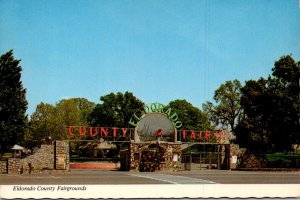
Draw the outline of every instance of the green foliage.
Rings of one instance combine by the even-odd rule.
[[[206,114],[202,112],[199,108],[195,107],[190,103],[185,100],[174,100],[169,103],[167,107],[171,107],[178,115],[178,117],[183,124],[184,125],[180,128],[182,129],[193,130],[208,130],[212,129],[208,121],[207,116]]]
[[[125,94],[118,92],[117,94],[111,93],[107,95],[101,97],[100,99],[102,103],[96,105],[94,109],[90,114],[88,118],[91,126],[95,126],[110,127],[121,127],[125,128],[129,126],[128,122],[135,112],[144,108],[144,104],[130,92],[125,92]]]
[[[49,143],[52,141],[64,139],[69,139],[66,130],[67,126],[73,125],[80,126],[88,126],[87,116],[95,106],[95,104],[83,98],[73,98],[62,100],[54,106],[43,102],[38,105],[35,112],[31,116],[29,124],[29,129],[24,136],[26,136],[24,141],[27,147],[34,147],[43,143]]]
[[[300,65],[293,60],[291,56],[284,56],[275,62],[275,66],[273,69],[273,76],[269,76],[268,79],[261,78],[257,81],[251,80],[246,82],[246,84],[242,89],[241,104],[245,113],[245,117],[239,125],[237,129],[237,141],[243,146],[247,147],[253,151],[266,151],[267,149],[286,150],[290,150],[292,144],[299,144],[300,128],[299,122],[300,112],[300,89],[299,85],[300,77]]]
[[[73,98],[69,99],[65,99],[60,101],[56,106],[59,112],[60,112],[59,115],[63,117],[63,121],[65,125],[69,126],[70,125],[74,125],[81,126],[88,125],[88,123],[87,119],[90,112],[94,109],[95,105],[95,103],[91,102],[86,99],[82,98]]]
[[[298,63],[294,61],[294,59],[289,55],[285,56],[282,56],[279,60],[275,62],[274,67],[275,68],[272,68],[273,73],[272,74],[273,76],[278,78],[284,85],[289,86],[297,86],[298,84],[300,74],[299,67],[299,61]],[[296,94],[298,93],[295,94],[296,96],[300,93]],[[293,89],[298,89],[293,87]]]
[[[22,69],[19,64],[20,60],[14,59],[12,50],[5,54],[0,57],[0,135],[0,152],[6,151],[9,147],[21,141],[22,141],[25,129],[27,117],[25,113],[27,108],[27,101],[25,95],[26,91],[23,87],[21,79],[21,73]]]
[[[144,103],[136,97],[130,92],[126,91],[124,94],[120,92],[116,94],[112,93],[100,97],[101,103],[97,104],[88,116],[88,121],[91,126],[100,127],[115,127],[130,128],[129,122],[134,113],[140,110],[144,110]],[[125,145],[121,143],[117,143],[117,152],[124,148]]]
[[[293,153],[289,152],[291,153],[279,152],[274,153],[266,154],[266,157],[268,161],[284,160],[291,160],[300,159],[300,153]]]
[[[288,152],[290,153],[282,152],[278,152],[274,153],[266,154],[266,159],[268,162],[268,166],[271,167],[281,168],[282,167],[286,168],[287,167],[297,167],[296,164],[296,160],[299,159],[300,159],[300,154],[298,153],[294,153]]]
[[[241,104],[240,106],[241,91],[240,91],[242,86],[238,80],[235,80],[231,81],[227,81],[223,84],[215,91],[214,98],[216,105],[212,105],[214,104],[210,102],[208,102],[202,106],[204,110],[208,115],[209,121],[213,123],[216,126],[220,126],[229,130],[229,131],[233,131],[240,120],[242,111]]]
[[[29,124],[29,132],[28,136],[26,133],[26,137],[27,144],[31,147],[33,147],[39,144],[47,142],[50,142],[51,139],[55,140],[58,139],[62,139],[61,134],[61,133],[64,129],[61,116],[60,116],[56,107],[50,104],[45,103],[41,102],[37,107],[35,111],[31,116],[31,118]]]

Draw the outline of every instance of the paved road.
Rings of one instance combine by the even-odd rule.
[[[203,170],[201,171],[184,171],[179,174],[180,176],[196,178],[223,184],[300,184],[300,171],[292,172],[277,172],[263,171],[259,172],[249,171],[238,171],[216,170]]]
[[[16,185],[27,184],[31,185],[44,184],[51,184],[55,185],[60,184],[70,185],[75,184],[212,184],[216,183],[229,184],[300,184],[300,171],[294,172],[259,172],[237,171],[209,170],[170,172],[155,172],[151,173],[147,172],[136,172],[132,171],[128,172],[113,171],[107,170],[71,170],[70,172],[45,174],[16,175],[0,174],[0,185]]]

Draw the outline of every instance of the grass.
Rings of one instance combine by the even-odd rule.
[[[268,166],[271,167],[296,167],[296,159],[300,159],[300,153],[296,153],[290,152],[291,153],[281,152],[278,152],[274,153],[266,154],[266,158],[268,162]]]
[[[266,159],[269,161],[287,160],[291,160],[300,159],[300,153],[291,153],[279,152],[275,152],[277,153],[266,154]]]
[[[5,160],[13,157],[13,153],[4,153],[2,156],[1,160]]]

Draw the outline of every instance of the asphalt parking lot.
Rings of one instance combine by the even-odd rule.
[[[0,184],[3,185],[35,185],[39,184],[48,185],[67,184],[65,185],[82,184],[300,184],[300,171],[284,172],[268,172],[238,171],[216,170],[210,170],[167,172],[147,172],[125,171],[81,169],[78,169],[67,172],[54,172],[30,174],[23,174],[19,175],[5,174],[0,174]]]

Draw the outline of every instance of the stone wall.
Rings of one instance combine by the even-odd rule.
[[[0,174],[4,174],[8,173],[8,169],[7,166],[8,168],[7,162],[9,161],[0,161]]]
[[[125,150],[121,151],[121,170],[127,170],[134,169],[138,171],[145,171],[168,170],[180,170],[191,169],[181,163],[182,152],[181,148],[179,144],[168,143],[164,142],[153,142],[151,143],[131,143],[129,148]],[[227,170],[231,169],[248,168],[262,168],[266,166],[266,161],[251,154],[249,154],[245,148],[241,148],[236,144],[218,144],[218,151],[220,155],[218,163],[221,165],[216,167],[218,168]],[[173,161],[174,154],[177,154],[177,161]]]
[[[130,143],[130,169],[134,169],[140,171],[146,171],[167,170],[177,170],[181,168],[180,161],[181,152],[179,144],[163,142],[156,142],[145,143]]]
[[[41,171],[46,170],[69,170],[70,168],[69,142],[65,141],[56,141],[55,145],[42,145],[34,154],[22,159],[18,158],[9,158],[6,166],[6,161],[1,161],[0,165],[1,169],[0,173],[19,174],[23,174],[21,173],[27,174]]]
[[[174,143],[162,142],[152,141],[154,142],[142,143],[131,143],[129,148],[121,152],[121,168],[126,169],[124,168],[134,169],[138,171],[145,171],[168,170],[172,170],[176,171],[185,169],[185,165],[181,162],[183,158],[183,153],[181,144]],[[230,157],[235,155],[237,151],[231,154],[230,153],[230,144],[219,144],[218,147],[218,151],[220,155],[218,163],[220,166],[217,168],[222,169],[229,169],[234,166],[230,166]],[[124,167],[127,165],[130,167]]]
[[[38,171],[47,170],[53,170],[54,168],[54,146],[52,145],[41,145],[41,148],[37,150],[34,154],[27,157],[21,160],[21,162],[23,169],[23,173],[30,173]]]
[[[239,145],[235,144],[230,144],[230,169],[246,168],[250,169],[257,168],[263,168],[267,166],[267,161],[264,159],[248,153],[245,148],[239,148]]]
[[[229,159],[230,163],[230,167],[228,168],[233,169],[238,169],[236,168],[240,167],[241,162],[245,159],[246,155],[247,155],[246,150],[245,148],[239,148],[239,145],[237,144],[230,144],[230,148],[229,150],[230,154]]]
[[[242,160],[239,166],[239,168],[245,168],[249,169],[258,168],[265,168],[267,165],[267,161],[265,159],[261,158],[260,158],[252,154],[248,155],[243,159],[245,160]]]

